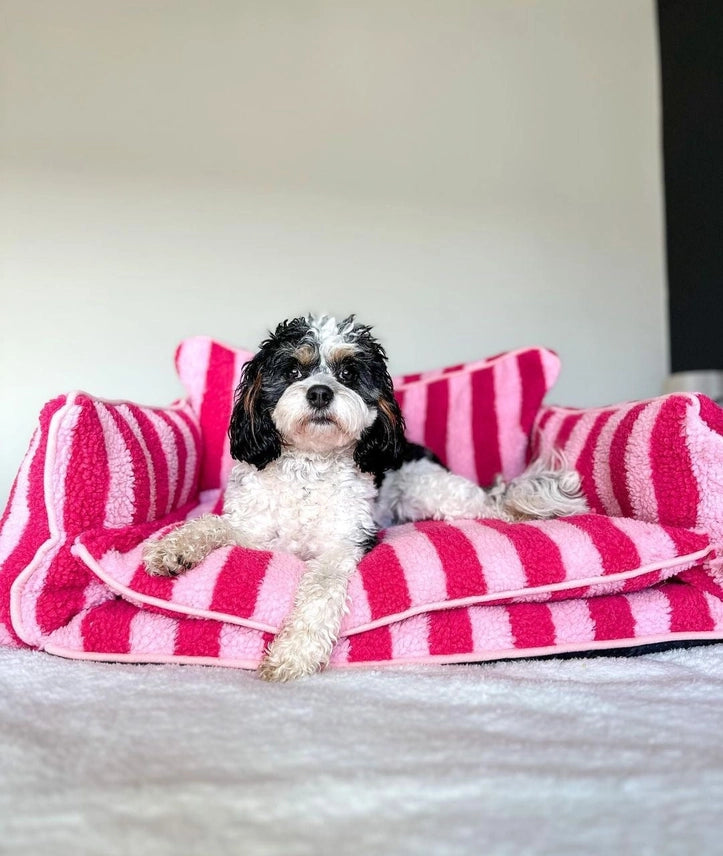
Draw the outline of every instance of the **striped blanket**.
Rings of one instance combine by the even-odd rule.
[[[428,443],[452,468],[484,483],[497,471],[517,475],[531,453],[545,455],[559,448],[580,472],[592,513],[562,520],[509,524],[493,521],[422,522],[388,529],[351,579],[349,609],[330,665],[473,661],[694,639],[723,639],[723,591],[717,556],[723,536],[723,412],[703,395],[679,394],[591,411],[542,406],[542,399],[560,368],[554,353],[530,348],[468,365],[396,379],[396,388],[413,439]],[[303,564],[291,555],[234,548],[218,550],[197,568],[177,579],[148,577],[139,559],[145,541],[198,514],[219,509],[229,460],[225,446],[225,424],[244,354],[205,339],[192,339],[178,349],[177,364],[190,396],[169,408],[145,408],[129,402],[108,402],[77,392],[46,404],[0,523],[0,643],[31,646],[68,657],[149,662],[185,661],[254,668],[290,607]]]

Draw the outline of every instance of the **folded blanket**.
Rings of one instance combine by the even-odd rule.
[[[342,635],[351,635],[418,614],[482,603],[526,602],[586,597],[644,589],[710,558],[712,549],[705,534],[628,519],[586,515],[566,519],[513,524],[487,520],[464,520],[451,523],[428,521],[394,527],[384,533],[381,543],[365,557],[349,584],[350,608],[342,626]],[[143,526],[123,532],[103,531],[82,535],[71,550],[95,576],[113,592],[136,605],[235,623],[275,634],[292,605],[296,587],[304,569],[303,562],[292,555],[229,547],[218,550],[198,567],[175,579],[147,575],[140,557],[149,528]],[[45,608],[52,608],[51,581],[44,581]],[[68,597],[67,579],[56,597]]]
[[[634,593],[553,602],[464,607],[421,614],[371,630],[339,639],[332,655],[330,666],[379,665],[393,663],[466,662],[622,647],[692,639],[719,639],[723,637],[723,590],[711,583],[709,576],[700,570],[688,572],[675,581]],[[122,598],[111,598],[100,604],[80,611],[70,622],[54,633],[44,646],[49,653],[75,658],[143,662],[185,662],[256,668],[272,635],[241,625],[209,619],[180,618],[158,611],[141,608]]]

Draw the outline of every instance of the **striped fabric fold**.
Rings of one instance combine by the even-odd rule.
[[[239,382],[244,364],[253,357],[253,352],[231,348],[206,337],[198,336],[184,341],[176,350],[175,361],[178,375],[188,394],[190,405],[198,416],[203,440],[203,458],[201,468],[201,490],[217,488],[226,484],[232,464],[227,433],[232,410],[235,390]]]
[[[159,519],[195,499],[198,491],[198,476],[201,459],[200,432],[193,412],[184,404],[166,410],[144,407],[125,402],[111,402],[79,393],[71,395],[51,426],[51,447],[45,465],[53,467],[54,505],[62,510],[62,519],[58,518],[58,526],[64,534],[73,535],[98,527],[120,528]]]
[[[632,520],[585,515],[567,519],[514,524],[485,520],[449,523],[429,521],[387,529],[382,542],[364,558],[350,584],[350,607],[342,628],[342,635],[353,635],[421,613],[432,613],[475,604],[539,602],[631,592],[648,587],[699,564],[713,552],[706,534]],[[175,579],[151,577],[144,570],[141,554],[150,526],[124,529],[120,538],[114,529],[82,534],[71,551],[87,570],[118,596],[147,608],[237,624],[275,633],[290,609],[305,565],[295,556],[236,548],[217,550],[195,569]],[[208,510],[208,506],[178,513],[177,521]],[[173,527],[165,525],[159,535]]]
[[[713,640],[723,638],[723,591],[712,593],[690,582],[675,581],[633,593],[557,602],[463,607],[432,613],[425,613],[338,640],[329,665],[334,668],[409,663],[483,662],[496,659],[612,649],[680,640]],[[205,619],[172,616],[147,611],[124,600],[114,599],[79,613],[47,641],[46,651],[61,656],[82,659],[158,663],[171,662],[199,663],[251,669],[256,668],[271,638],[270,634],[244,626]]]

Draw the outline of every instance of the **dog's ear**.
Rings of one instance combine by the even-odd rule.
[[[374,474],[378,480],[386,470],[399,468],[402,462],[406,441],[404,431],[405,425],[403,416],[393,393],[391,378],[386,374],[381,394],[377,403],[378,414],[373,424],[364,431],[355,449],[354,458],[357,465],[362,471]]]
[[[260,352],[245,365],[241,381],[236,391],[234,404],[228,432],[232,457],[237,460],[247,462],[261,469],[281,455],[281,438],[264,403],[262,391],[262,353]]]

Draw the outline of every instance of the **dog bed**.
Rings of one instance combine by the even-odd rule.
[[[591,513],[559,520],[509,524],[496,521],[423,522],[387,529],[351,579],[349,609],[330,663],[331,667],[421,662],[462,662],[723,638],[723,597],[718,556],[723,538],[723,411],[703,395],[677,394],[605,408],[581,410],[544,406],[542,400],[558,375],[559,359],[547,349],[529,348],[473,363],[394,379],[411,440],[428,444],[452,470],[486,485],[498,471],[510,478],[520,473],[529,457],[561,451],[581,474]],[[218,510],[231,464],[225,432],[241,368],[250,355],[205,338],[193,338],[180,346],[175,360],[189,397],[167,408],[147,408],[128,402],[109,402],[81,393],[62,396],[46,404],[0,523],[0,643],[27,645],[72,658],[153,662],[195,662],[254,669],[290,607],[303,564],[291,555],[225,547],[178,579],[150,578],[139,559],[144,541],[202,512]]]

